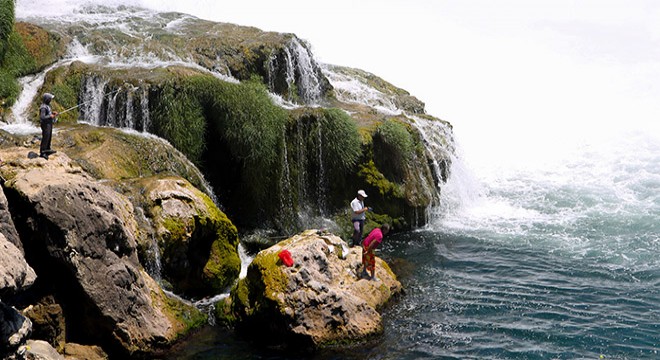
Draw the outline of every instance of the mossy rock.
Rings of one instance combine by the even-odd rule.
[[[230,299],[222,305],[223,309],[220,313],[225,320],[234,321],[238,331],[259,342],[274,345],[292,345],[297,351],[339,345],[346,345],[371,338],[382,333],[383,328],[380,316],[377,311],[402,289],[393,272],[381,259],[377,259],[376,272],[378,279],[370,282],[355,275],[360,271],[361,251],[358,247],[349,248],[342,239],[330,233],[317,230],[306,230],[259,253],[249,267],[247,277],[241,280],[232,291]],[[289,251],[294,264],[288,268],[280,259],[279,254],[285,250]]]
[[[175,175],[184,178],[194,186],[205,191],[208,196],[213,196],[200,171],[182,154],[165,141],[148,134],[128,131],[112,128],[91,126],[84,124],[55,126],[56,130],[53,137],[53,147],[67,153],[68,156],[79,163],[83,169],[98,179],[107,179],[119,185],[120,181],[157,175]]]
[[[237,252],[238,240],[237,229],[221,210],[220,211],[210,198],[183,179],[168,177],[153,177],[136,180],[132,185],[139,189],[140,201],[154,229],[154,235],[160,249],[163,272],[162,276],[173,286],[175,291],[193,296],[206,296],[218,294],[235,281],[240,271],[240,259]],[[142,248],[147,250],[150,245],[148,240],[142,242]]]

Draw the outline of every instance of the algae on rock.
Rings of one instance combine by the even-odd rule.
[[[376,272],[378,280],[372,281],[359,278],[361,251],[356,247],[349,249],[346,243],[335,235],[315,230],[308,230],[281,242],[259,253],[249,267],[247,277],[239,281],[227,302],[231,308],[230,316],[224,319],[233,319],[239,332],[249,333],[264,343],[294,346],[299,350],[308,347],[312,349],[343,343],[348,344],[364,340],[381,333],[383,329],[380,315],[376,312],[402,289],[394,274],[381,259],[377,259]],[[285,267],[277,255],[285,249],[291,253],[294,263],[291,267]],[[218,305],[224,309],[221,315],[227,314],[226,305]]]

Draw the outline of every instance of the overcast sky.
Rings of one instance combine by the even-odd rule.
[[[264,30],[294,33],[310,42],[320,62],[356,67],[369,71],[410,92],[426,103],[428,112],[453,123],[456,131],[471,148],[480,147],[482,152],[494,146],[512,152],[564,142],[574,144],[596,136],[608,136],[632,129],[640,129],[660,136],[660,1],[646,0],[340,0],[327,1],[293,0],[263,1],[250,0],[230,1],[206,0],[136,0],[140,4],[156,9],[180,11],[206,19],[255,26]],[[47,4],[80,3],[69,0],[53,0]],[[19,5],[33,2],[35,0],[19,0]]]

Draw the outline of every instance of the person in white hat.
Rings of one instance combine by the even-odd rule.
[[[358,190],[356,198],[352,200],[351,204],[352,213],[351,220],[353,224],[354,229],[352,237],[352,246],[360,246],[361,241],[364,227],[364,223],[366,218],[366,212],[370,210],[369,208],[364,206],[364,200],[368,197],[364,190]]]

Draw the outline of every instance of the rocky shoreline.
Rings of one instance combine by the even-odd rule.
[[[95,179],[62,149],[48,160],[30,157],[31,146],[11,146],[7,140],[0,150],[2,185],[0,216],[3,232],[0,237],[2,271],[0,293],[5,326],[2,330],[2,355],[13,360],[38,355],[49,360],[57,351],[73,359],[72,350],[90,352],[99,356],[142,358],[158,357],[190,331],[207,323],[207,315],[163,291],[163,287],[182,293],[209,296],[219,292],[238,277],[237,230],[206,195],[190,185],[186,179],[168,173],[135,179]],[[358,342],[383,332],[378,310],[402,288],[396,277],[382,260],[378,260],[377,282],[357,278],[361,256],[359,248],[349,248],[341,238],[330,233],[310,230],[285,240],[259,253],[248,269],[248,275],[234,286],[230,296],[216,305],[217,320],[254,339],[256,329],[269,339],[289,343],[303,339],[308,349]],[[162,274],[148,273],[145,265],[152,261],[146,239],[156,237]],[[83,125],[60,130],[59,141],[95,130]],[[285,267],[276,254],[285,248],[293,254],[295,266]],[[103,137],[128,136],[119,130],[103,129]],[[154,138],[142,137],[139,141],[159,142]]]

